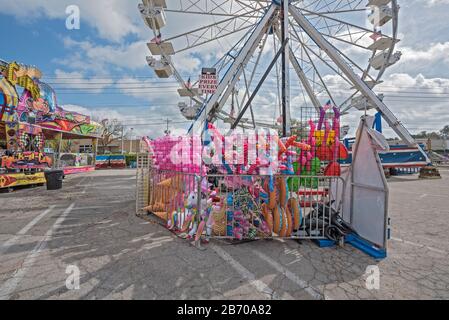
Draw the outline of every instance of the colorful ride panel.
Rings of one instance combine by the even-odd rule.
[[[428,164],[426,157],[417,147],[413,148],[406,145],[390,145],[390,150],[388,151],[379,152],[379,157],[381,161],[382,165],[385,169],[392,168],[417,168],[426,167]],[[345,142],[349,149],[349,157],[341,162],[343,166],[352,164],[352,151],[353,139],[346,139]],[[424,144],[420,147],[424,150]]]
[[[58,106],[54,90],[47,84],[41,81],[42,74],[37,68],[18,64],[14,62],[10,63],[2,62],[0,66],[0,134],[6,142],[6,150],[2,151],[0,155],[1,164],[0,171],[2,178],[0,188],[24,185],[45,183],[43,171],[53,167],[54,164],[60,166],[63,162],[59,159],[55,159],[54,163],[50,157],[46,156],[44,149],[46,139],[56,139],[60,148],[60,141],[66,138],[70,139],[85,138],[97,139],[101,134],[101,125],[91,121],[89,116],[67,111]],[[84,171],[94,169],[94,159],[88,169],[74,168],[76,169],[67,168],[67,172]],[[20,98],[16,86],[23,88]],[[95,147],[96,142],[92,142]]]
[[[19,173],[5,174],[0,174],[0,189],[7,188],[18,187],[16,186],[38,185],[45,184],[46,182],[45,176],[43,172],[39,172],[32,174]]]

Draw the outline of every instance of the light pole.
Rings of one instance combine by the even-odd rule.
[[[133,147],[133,142],[134,132],[134,128],[130,128],[131,133],[130,138],[130,153],[132,153],[133,149],[132,151]]]
[[[123,125],[122,124],[121,133],[121,153],[123,156],[124,152],[124,130],[125,126]]]
[[[448,135],[449,134],[445,133],[443,135],[443,150],[444,148],[443,152],[444,156],[447,156],[447,151],[448,145],[447,143]]]

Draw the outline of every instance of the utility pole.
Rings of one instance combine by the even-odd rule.
[[[443,152],[444,156],[447,156],[447,151],[448,145],[447,141],[448,137],[448,133],[443,133],[443,150],[444,148]]]
[[[121,135],[121,153],[123,156],[124,152],[124,130],[125,126],[123,125],[122,124]]]
[[[134,133],[134,128],[130,128],[131,133],[130,142],[130,153],[132,153],[133,149],[132,151],[133,147],[133,140],[134,136],[133,131]]]
[[[167,136],[171,134],[171,131],[169,130],[169,126],[172,121],[171,120],[167,118],[166,121],[166,128],[165,132],[164,132]]]

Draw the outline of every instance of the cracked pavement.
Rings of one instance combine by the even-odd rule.
[[[199,251],[184,240],[178,238],[159,225],[135,216],[135,170],[100,171],[67,177],[62,192],[47,191],[43,188],[21,190],[8,194],[0,194],[0,299],[449,299],[449,169],[442,169],[443,180],[418,180],[416,176],[391,178],[390,213],[392,221],[392,239],[389,243],[389,256],[385,260],[377,261],[350,246],[330,248],[318,248],[314,243],[277,240],[270,240],[231,245],[221,241],[213,241],[205,251]],[[378,266],[380,273],[380,290],[368,290],[366,284],[368,266]],[[78,290],[69,290],[66,285],[68,266],[76,266],[80,272],[80,286]]]

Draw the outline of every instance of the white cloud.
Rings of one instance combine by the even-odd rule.
[[[55,74],[55,78],[51,80],[59,87],[74,89],[84,90],[89,87],[89,92],[96,93],[100,93],[106,88],[111,86],[115,82],[110,79],[104,79],[100,82],[96,79],[88,78],[84,76],[81,72],[66,72],[56,68]]]
[[[449,0],[421,0],[421,1],[426,3],[427,5],[432,6],[436,5],[449,4]]]
[[[126,36],[132,34],[138,34],[140,31],[140,24],[138,19],[137,8],[138,0],[127,1],[119,0],[13,0],[0,0],[0,6],[2,9],[2,13],[13,15],[20,21],[32,21],[39,18],[61,19],[61,28],[65,28],[65,23],[66,15],[65,11],[67,6],[72,5],[78,5],[80,9],[82,23],[81,27],[85,23],[96,29],[99,36],[105,39],[117,42],[121,41]]]
[[[77,41],[70,38],[64,38],[63,42],[66,49],[75,54],[69,55],[63,59],[55,60],[58,62],[72,69],[95,71],[98,73],[106,73],[111,68],[123,68],[133,70],[141,69],[147,66],[145,58],[148,50],[144,41],[137,41],[130,44],[104,45],[98,45],[89,41]]]
[[[65,110],[80,113],[89,116],[94,120],[96,121],[100,121],[104,119],[122,119],[127,117],[123,114],[115,110],[105,109],[98,109],[90,108],[83,106],[71,104],[67,104],[60,106]]]
[[[421,67],[432,63],[443,63],[449,66],[449,54],[448,56],[449,48],[449,41],[444,43],[437,43],[429,45],[427,49],[421,50],[417,50],[413,48],[407,47],[402,48],[401,50],[404,54],[402,60],[403,63],[414,63],[419,62]],[[413,68],[413,65],[409,65],[409,67]]]

